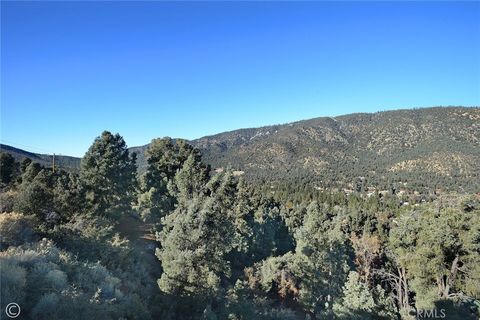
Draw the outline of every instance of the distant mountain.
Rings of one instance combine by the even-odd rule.
[[[205,160],[214,167],[223,167],[230,166],[238,170],[243,170],[250,179],[273,181],[283,180],[287,181],[300,180],[317,185],[342,186],[358,183],[358,179],[366,180],[366,184],[388,186],[393,183],[409,183],[417,188],[445,188],[457,190],[480,190],[480,108],[450,107],[430,108],[379,112],[371,114],[361,113],[335,117],[323,117],[281,125],[277,125],[251,129],[242,129],[201,138],[191,142],[197,147],[201,149]]]
[[[201,150],[205,161],[214,168],[228,167],[245,172],[247,179],[259,182],[293,182],[313,185],[317,187],[328,186],[355,188],[359,183],[386,188],[399,184],[417,189],[425,188],[432,189],[436,188],[463,191],[480,191],[480,107],[436,107],[431,108],[389,111],[368,114],[360,113],[334,117],[323,117],[286,124],[230,131],[189,141]],[[1,144],[2,151],[10,152],[18,159],[28,157],[47,166],[51,166],[51,156],[31,153]],[[68,169],[79,169],[80,158],[56,156],[58,165]],[[137,162],[140,173],[146,169],[145,151],[148,145],[128,149],[137,153]]]
[[[53,159],[53,155],[33,153],[4,144],[0,144],[0,152],[6,152],[12,154],[14,158],[18,161],[22,161],[23,159],[28,158],[46,167],[52,167]],[[59,155],[55,155],[55,163],[56,167],[68,170],[76,171],[79,170],[81,158]]]
[[[137,155],[137,163],[138,171],[141,172],[145,172],[147,168],[147,161],[145,156],[145,152],[147,149],[149,145],[149,144],[146,145],[128,148],[130,153],[135,152]]]

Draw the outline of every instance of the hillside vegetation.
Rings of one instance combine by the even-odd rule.
[[[362,179],[364,185],[386,190],[395,186],[423,192],[427,190],[466,191],[476,191],[480,189],[480,139],[480,107],[438,107],[419,109],[388,111],[369,114],[365,113],[331,117],[323,117],[286,124],[231,131],[201,138],[188,142],[201,150],[205,162],[213,168],[231,168],[244,172],[248,181],[275,183],[298,183],[315,187],[332,187],[354,189],[358,179]],[[18,160],[28,157],[44,166],[51,166],[51,155],[35,154],[1,144],[1,149],[12,154]],[[139,172],[145,172],[147,168],[146,154],[148,145],[128,148],[130,152],[136,152]],[[57,165],[68,170],[79,170],[80,158],[57,156]]]
[[[427,187],[433,189],[437,187],[458,190],[479,190],[480,176],[480,108],[449,107],[379,112],[372,114],[354,114],[336,117],[325,117],[285,124],[252,129],[243,129],[207,137],[192,141],[195,146],[202,150],[205,160],[214,167],[231,167],[244,171],[251,180],[265,179],[270,181],[303,179],[319,186],[335,186],[342,187],[355,182],[358,177],[365,177],[369,184],[386,188],[393,182],[408,182],[415,188]]]
[[[387,192],[372,191],[362,178],[353,192],[311,189],[301,185],[301,180],[275,191],[267,184],[251,183],[231,169],[213,170],[204,162],[200,150],[184,141],[161,138],[152,140],[145,153],[147,164],[145,171],[138,173],[135,153],[130,152],[122,136],[104,130],[82,158],[79,173],[45,167],[27,158],[19,162],[9,153],[0,153],[0,309],[5,310],[12,301],[20,306],[22,319],[48,320],[79,319],[162,319],[173,320],[216,319],[241,320],[370,319],[401,320],[428,319],[435,315],[461,320],[478,319],[480,306],[480,195],[471,193],[402,193],[394,187]],[[431,169],[420,162],[404,166],[419,165],[426,171]]]
[[[30,152],[4,144],[0,144],[0,151],[8,153],[12,155],[15,159],[15,160],[20,162],[26,159],[29,159],[43,166],[48,167],[52,167],[53,163],[53,155],[43,154],[36,153]],[[55,155],[55,166],[59,168],[71,171],[78,171],[80,167],[80,163],[81,159],[77,157],[68,156],[60,155]]]

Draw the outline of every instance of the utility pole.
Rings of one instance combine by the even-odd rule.
[[[54,174],[55,172],[55,153],[53,153],[52,170]]]

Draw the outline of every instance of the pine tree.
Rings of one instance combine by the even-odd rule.
[[[18,172],[18,168],[19,166],[11,154],[3,152],[1,152],[0,155],[0,187],[2,187],[11,184],[14,180]]]
[[[224,213],[218,210],[218,205],[213,198],[208,197],[204,199],[194,198],[188,208],[179,209],[172,222],[167,216],[165,228],[160,234],[161,249],[157,253],[164,271],[159,281],[160,289],[167,293],[184,295],[188,294],[212,296],[220,289],[221,278],[229,275],[230,268],[225,258],[226,254],[232,249],[233,229],[233,224]]]
[[[386,295],[383,289],[379,286],[371,290],[365,283],[360,280],[360,276],[356,271],[351,271],[349,274],[348,279],[343,288],[343,296],[341,299],[334,303],[333,309],[337,319],[357,319],[361,320],[376,319],[383,319],[385,320],[397,318],[394,304],[391,298]]]
[[[428,207],[412,212],[407,212],[398,218],[398,222],[392,229],[390,235],[390,247],[395,255],[396,262],[405,269],[411,285],[411,290],[416,293],[416,307],[422,309],[428,309],[433,307],[436,301],[443,299],[454,299],[459,296],[466,295],[478,298],[480,294],[480,272],[479,238],[480,223],[479,210],[464,211],[457,207],[449,205],[435,209]]]
[[[41,165],[35,162],[30,162],[28,166],[25,169],[21,177],[22,181],[22,184],[25,185],[33,181],[34,179],[42,169]]]
[[[24,173],[26,169],[32,162],[33,161],[29,158],[24,158],[26,159],[23,159],[20,165],[20,167],[22,174]]]
[[[15,211],[26,214],[33,214],[43,219],[45,214],[46,213],[53,208],[53,195],[51,185],[52,177],[51,179],[51,174],[44,169],[42,169],[31,181],[27,180],[23,180],[22,184],[20,187],[19,192],[14,207]],[[33,164],[28,167],[32,170],[27,169],[26,173],[33,173]]]
[[[189,162],[186,162],[183,169],[176,174],[175,181],[182,183],[177,188],[179,197],[186,197],[178,200],[179,204],[175,211],[164,219],[164,226],[158,237],[162,247],[157,252],[157,256],[162,263],[163,273],[158,282],[160,289],[164,292],[172,294],[198,296],[200,300],[211,299],[221,290],[222,279],[228,278],[231,270],[230,265],[226,258],[228,254],[234,248],[234,224],[232,216],[223,199],[230,197],[225,192],[230,177],[224,175],[218,180],[214,180],[219,182],[209,195],[201,192],[202,186],[194,182],[191,186],[186,187],[183,173],[193,173],[193,177],[204,176],[200,173],[192,171]]]
[[[96,138],[94,142],[82,159],[81,164],[80,178],[82,185],[85,190],[88,209],[94,214],[108,216],[114,214],[120,214],[130,209],[135,194],[136,174],[136,154],[129,155],[125,140],[118,134],[114,135],[107,131],[104,131],[101,136]]]
[[[83,196],[83,192],[78,175],[73,173],[60,172],[60,173],[55,182],[53,190],[53,199],[55,211],[59,213],[64,220],[74,214],[83,212],[84,205]]]
[[[204,188],[208,180],[208,169],[195,154],[190,154],[179,171],[178,171],[173,180],[169,182],[168,188],[171,194],[176,198],[180,206],[197,196],[202,192],[205,191]]]
[[[191,157],[193,158],[191,166],[200,165],[201,161],[201,156],[199,151],[187,143],[183,140],[173,140],[169,138],[153,139],[146,152],[147,162],[148,164],[147,171],[140,177],[138,201],[136,208],[144,220],[154,220],[163,217],[169,212],[174,209],[176,199],[174,194],[175,190],[168,188],[169,183],[171,184],[177,172],[183,167],[185,162]]]
[[[297,242],[295,251],[296,253],[295,261],[302,274],[301,279],[305,279],[300,294],[300,300],[307,310],[314,312],[323,312],[328,314],[332,306],[332,302],[340,296],[342,292],[342,285],[346,280],[348,273],[352,266],[353,253],[348,241],[340,228],[341,217],[331,212],[326,208],[320,206],[317,202],[312,202],[307,209],[307,214],[304,219],[304,223],[294,236]],[[318,302],[323,298],[323,303]]]

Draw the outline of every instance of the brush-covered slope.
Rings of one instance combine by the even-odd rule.
[[[361,176],[364,185],[385,188],[401,183],[415,189],[443,189],[480,192],[480,107],[438,107],[434,108],[388,111],[369,114],[363,113],[332,117],[323,117],[286,124],[236,130],[189,141],[201,150],[205,161],[214,168],[230,166],[234,169],[244,171],[247,178],[252,181],[280,181],[329,187],[347,187],[356,184]],[[1,144],[1,150],[12,154],[19,160],[27,157],[46,166],[51,166],[51,155],[32,153]],[[61,156],[56,156],[56,162],[59,167],[76,170],[80,164],[80,158]],[[137,153],[137,163],[140,173],[145,171],[147,166],[144,153],[148,145],[128,149]]]
[[[243,170],[249,178],[272,180],[301,178],[321,184],[342,186],[354,182],[359,177],[365,177],[369,183],[387,185],[392,182],[405,182],[420,186],[472,190],[479,187],[480,173],[480,108],[446,107],[390,111],[369,114],[353,114],[336,117],[324,117],[287,124],[251,129],[243,129],[219,134],[192,141],[192,143],[202,150],[206,161],[216,167],[231,166],[236,169]]]

